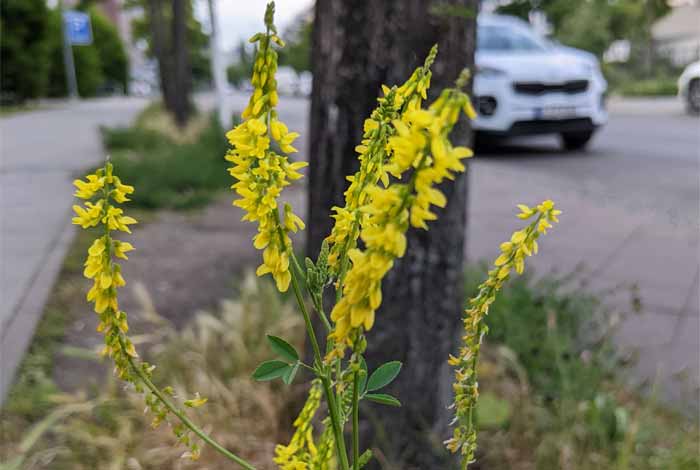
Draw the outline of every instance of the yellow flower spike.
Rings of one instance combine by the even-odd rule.
[[[489,271],[487,279],[479,286],[477,295],[469,300],[469,307],[465,312],[463,321],[465,332],[463,338],[464,344],[457,355],[450,355],[448,362],[455,369],[454,397],[455,420],[456,425],[452,438],[445,441],[446,447],[452,452],[461,454],[465,466],[474,460],[476,445],[476,429],[472,417],[479,393],[476,374],[481,342],[487,330],[483,321],[502,286],[514,269],[520,275],[524,270],[526,257],[537,253],[537,238],[545,232],[541,228],[545,223],[548,229],[560,211],[554,208],[554,203],[548,200],[537,206],[536,210],[521,204],[517,206],[521,212],[517,217],[527,219],[536,216],[525,229],[514,232],[509,241],[500,244],[501,253],[494,262],[495,268]]]
[[[295,431],[288,445],[278,444],[275,448],[275,454],[273,461],[283,470],[315,470],[329,467],[313,465],[320,453],[326,458],[332,456],[332,448],[329,454],[327,447],[328,443],[322,437],[326,434],[325,430],[317,447],[313,437],[313,420],[320,405],[322,393],[322,388],[319,382],[315,381],[312,385],[306,402],[293,424]]]
[[[292,145],[299,133],[289,131],[287,125],[279,120],[275,107],[279,100],[274,77],[277,66],[277,53],[272,45],[283,47],[283,42],[275,35],[271,19],[267,23],[267,32],[254,35],[250,40],[258,44],[254,65],[253,85],[254,91],[242,116],[244,121],[225,134],[232,147],[225,158],[234,165],[228,171],[237,182],[231,186],[239,197],[232,203],[246,212],[242,220],[258,222],[258,233],[254,238],[254,246],[258,249],[263,249],[263,264],[255,271],[259,275],[271,274],[280,292],[288,290],[291,280],[289,269],[289,255],[292,244],[287,234],[304,228],[304,222],[286,206],[281,218],[278,208],[278,199],[283,188],[303,176],[297,171],[306,166],[306,162],[289,162],[288,158],[273,151],[270,146],[272,139],[276,142],[282,153],[289,154],[297,151]]]
[[[84,205],[75,205],[73,223],[85,228],[100,226],[104,233],[94,240],[88,249],[84,272],[85,277],[93,280],[92,286],[86,295],[86,300],[93,305],[93,309],[99,317],[97,331],[103,334],[105,343],[100,354],[112,359],[115,365],[115,374],[120,378],[134,385],[140,392],[145,384],[149,390],[145,394],[147,406],[154,415],[152,423],[155,427],[167,419],[171,409],[160,398],[156,399],[154,392],[155,387],[150,380],[153,368],[144,363],[139,365],[134,361],[138,356],[134,345],[127,335],[129,328],[126,313],[119,309],[118,298],[118,290],[126,284],[120,265],[115,262],[116,259],[127,259],[127,253],[135,249],[131,243],[112,239],[112,232],[116,230],[130,233],[129,226],[138,223],[135,219],[124,214],[124,210],[114,205],[127,201],[127,195],[134,193],[134,188],[121,182],[119,178],[113,174],[113,166],[108,162],[105,166],[87,177],[85,181],[78,180],[74,183],[77,188],[76,197],[86,200]],[[188,438],[183,430],[176,436],[189,447],[189,452],[194,456],[199,455],[199,445]],[[206,400],[196,395],[195,399],[188,401],[187,406],[202,406]]]
[[[346,207],[341,210],[336,208],[336,225],[327,240],[333,243],[331,253],[336,249],[347,252],[347,266],[343,266],[342,257],[328,257],[333,262],[340,260],[338,285],[342,287],[342,297],[330,314],[336,325],[330,336],[336,349],[327,355],[326,360],[342,357],[345,347],[374,325],[376,309],[381,305],[381,281],[393,265],[394,259],[402,257],[406,250],[406,232],[410,226],[428,229],[428,222],[437,218],[430,206],[444,207],[447,202],[445,197],[435,186],[446,179],[453,179],[456,173],[465,170],[460,160],[471,155],[471,151],[465,148],[454,149],[447,138],[468,96],[458,90],[447,90],[427,109],[409,108],[398,119],[395,113],[390,119],[382,118],[377,111],[377,121],[390,123],[385,142],[378,146],[381,152],[388,150],[386,156],[381,153],[381,159],[368,160],[377,144],[371,139],[378,130],[372,129],[360,148],[361,170],[353,178],[346,195]],[[358,186],[359,181],[367,181],[369,162],[379,164],[394,176],[400,178],[411,169],[413,173],[408,184],[392,183],[385,189],[375,185],[380,178],[373,174],[365,186]],[[365,250],[361,251],[353,248],[357,235],[364,242]],[[353,210],[358,215],[348,223],[343,223],[346,213]],[[389,92],[379,109],[392,103],[393,94]],[[407,94],[414,92],[417,88],[413,84],[405,88]],[[354,188],[362,188],[356,194]],[[508,269],[502,275],[507,276]]]

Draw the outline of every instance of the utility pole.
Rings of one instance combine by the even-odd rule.
[[[226,78],[219,42],[218,27],[217,28],[215,0],[208,0],[211,29],[210,40],[211,66],[218,106],[218,112],[219,122],[224,130],[228,130],[231,124],[231,111],[229,108],[225,90]]]
[[[63,0],[59,0],[59,5],[58,3],[61,19],[64,63],[66,80],[69,98],[73,100],[79,99],[78,89],[72,46],[69,36],[64,13]]]

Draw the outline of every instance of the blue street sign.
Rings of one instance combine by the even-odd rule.
[[[89,14],[82,12],[73,10],[69,10],[64,12],[63,16],[65,24],[65,32],[68,42],[72,45],[90,45],[92,42],[92,34]]]

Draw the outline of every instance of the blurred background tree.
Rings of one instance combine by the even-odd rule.
[[[515,15],[527,21],[531,12],[538,11],[545,13],[553,29],[552,37],[567,45],[587,50],[601,57],[612,41],[618,39],[626,39],[646,47],[651,37],[651,26],[655,20],[663,16],[671,10],[666,0],[592,0],[588,1],[572,0],[514,0],[509,3],[498,7],[496,13]]]
[[[253,51],[247,47],[248,43],[244,41],[240,41],[234,52],[235,62],[227,67],[227,76],[228,82],[237,87],[242,86],[245,81],[251,77],[254,57]]]
[[[279,65],[284,66],[290,66],[298,73],[311,70],[311,57],[313,22],[313,16],[311,10],[301,12],[281,34],[285,42],[285,47],[279,50]],[[254,55],[254,47],[241,39],[233,54],[234,62],[227,67],[227,79],[234,87],[241,87],[250,77],[252,73],[252,66]]]
[[[67,89],[63,59],[63,44],[60,12],[56,9],[49,9],[44,0],[4,0],[0,3],[2,28],[0,39],[2,46],[2,101],[17,103],[46,96],[53,97],[63,97],[67,95]],[[75,8],[89,12],[93,36],[93,44],[84,46],[72,46],[80,96],[89,97],[102,93],[125,93],[128,82],[128,61],[125,49],[115,26],[89,1],[79,3]]]
[[[313,17],[310,11],[304,11],[296,17],[284,31],[282,36],[286,44],[284,48],[280,50],[279,64],[290,66],[298,73],[311,70],[311,55],[313,24]]]
[[[159,66],[160,84],[161,92],[166,109],[174,116],[176,123],[180,126],[184,126],[194,110],[191,96],[193,85],[211,81],[211,73],[208,55],[208,36],[204,33],[201,23],[194,17],[192,0],[129,0],[126,4],[127,8],[141,7],[145,13],[132,22],[134,39],[144,39],[148,45],[147,54],[157,60]]]
[[[49,31],[49,11],[44,0],[3,0],[0,4],[0,71],[1,103],[6,104],[21,103],[28,99],[37,98],[45,94],[48,83]]]
[[[330,232],[332,219],[328,216],[331,206],[343,204],[343,192],[347,186],[346,175],[355,173],[358,166],[355,149],[362,137],[364,120],[375,107],[381,84],[402,84],[425,58],[433,44],[438,43],[440,50],[434,67],[430,100],[444,88],[452,86],[464,67],[473,68],[477,0],[402,0],[362,1],[316,0],[312,66],[314,79],[311,105],[309,203],[307,253],[318,253],[322,241]],[[451,373],[445,359],[456,345],[462,307],[463,251],[466,222],[467,178],[461,174],[456,180],[440,186],[450,202],[446,208],[438,211],[439,220],[430,224],[430,231],[410,230],[406,255],[394,268],[384,284],[384,302],[370,336],[367,360],[371,369],[389,360],[401,360],[406,366],[392,387],[403,403],[402,410],[377,413],[365,410],[362,436],[368,437],[365,445],[383,449],[378,458],[383,468],[420,469],[452,469],[451,458],[440,442],[448,435],[448,409],[451,399]],[[452,135],[455,145],[469,144],[470,136],[468,122],[461,122]]]

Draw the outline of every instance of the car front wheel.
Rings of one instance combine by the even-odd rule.
[[[696,114],[700,114],[700,79],[696,78],[689,83],[687,95],[687,108],[690,113]]]
[[[566,150],[579,150],[585,148],[585,147],[593,136],[593,131],[578,131],[576,132],[565,132],[561,134],[561,137],[563,145]]]

